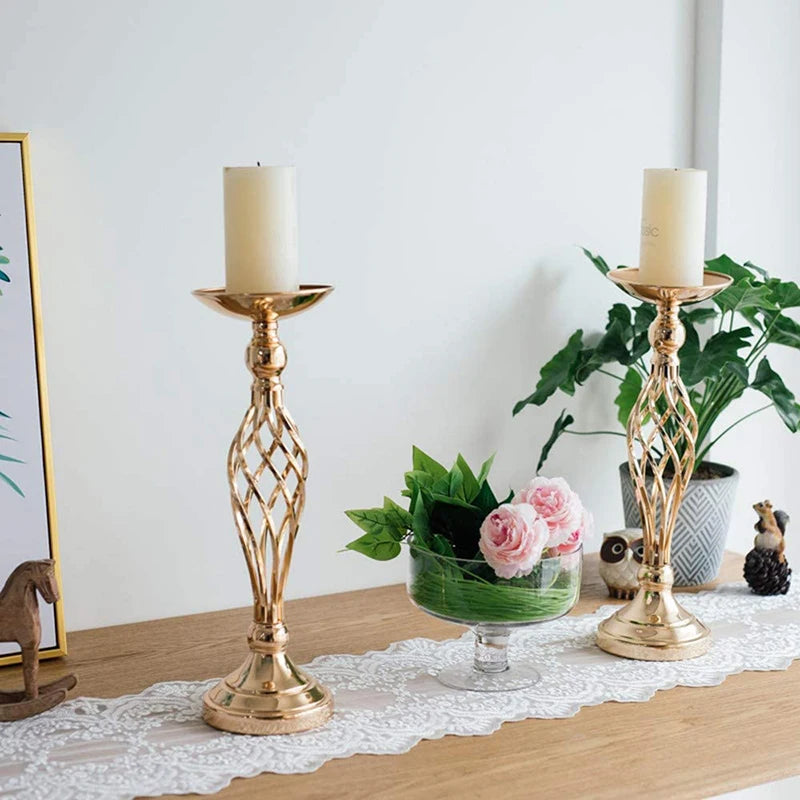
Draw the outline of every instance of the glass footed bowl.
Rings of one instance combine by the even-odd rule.
[[[499,578],[485,561],[460,559],[436,554],[410,544],[410,565],[407,588],[410,599],[417,607],[437,618],[472,628],[475,635],[474,660],[443,668],[438,674],[439,681],[450,687],[475,691],[505,691],[526,688],[540,680],[541,676],[527,657],[510,665],[508,659],[508,642],[513,629],[558,618],[569,612],[577,602],[580,591],[582,568],[582,547],[572,552],[542,559],[528,576],[508,580]]]

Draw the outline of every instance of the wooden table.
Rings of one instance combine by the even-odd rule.
[[[329,762],[313,774],[292,776],[265,774],[249,779],[237,779],[218,795],[224,798],[340,798],[355,799],[526,798],[544,796],[607,798],[642,795],[653,798],[703,797],[800,774],[800,664],[796,663],[787,671],[733,675],[718,687],[663,690],[647,703],[610,703],[582,709],[575,717],[563,720],[530,720],[506,724],[490,737],[450,737],[421,743],[404,755],[360,756]],[[41,664],[45,682],[69,671],[78,673],[80,694],[107,697],[140,691],[155,682],[176,679],[205,679],[227,673],[240,662],[250,610],[239,609],[71,633],[68,659]],[[301,664],[319,654],[380,649],[397,640],[421,635],[441,640],[458,634],[458,629],[424,614],[411,606],[401,585],[289,602],[288,609],[293,655]],[[584,614],[609,601],[597,572],[597,556],[587,556],[582,598],[573,613]],[[724,580],[740,580],[742,557],[728,553],[720,577]],[[22,684],[18,666],[0,670],[0,689]]]

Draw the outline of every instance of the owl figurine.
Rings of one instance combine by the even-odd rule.
[[[605,534],[600,552],[599,572],[608,588],[609,594],[612,598],[629,600],[633,598],[638,588],[638,571],[643,560],[644,550],[641,528],[627,528]]]

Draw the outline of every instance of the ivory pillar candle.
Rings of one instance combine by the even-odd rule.
[[[703,282],[705,244],[707,175],[704,169],[644,169],[639,279],[642,283],[661,286],[701,286]]]
[[[226,257],[226,288],[228,292],[247,293],[270,293],[294,291],[298,288],[297,217],[295,168],[287,166],[258,166],[254,167],[224,167],[224,186],[225,245]]]

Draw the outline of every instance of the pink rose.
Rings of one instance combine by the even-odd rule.
[[[567,542],[570,537],[581,525],[583,507],[578,496],[563,478],[554,478],[536,477],[522,490],[516,494],[512,501],[515,504],[527,504],[533,507],[536,513],[546,521],[550,534],[547,547],[556,547]]]
[[[549,536],[547,523],[539,517],[531,506],[523,504],[519,505],[503,504],[489,514],[481,525],[479,548],[485,559],[499,577],[508,579],[528,575],[539,561]]]
[[[582,543],[585,537],[591,536],[593,528],[593,519],[590,513],[584,509],[582,515],[581,524],[568,538],[565,542],[553,548],[552,555],[564,555],[576,551]]]

